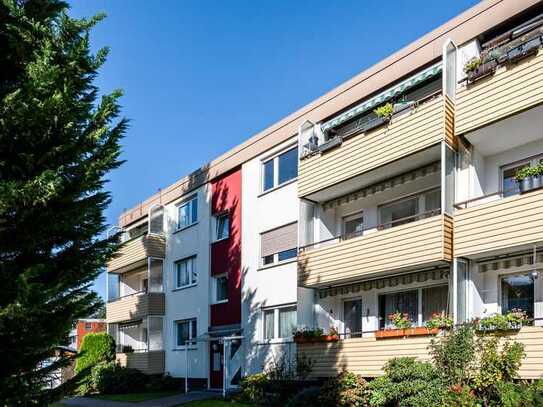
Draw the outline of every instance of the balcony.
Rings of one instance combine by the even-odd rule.
[[[383,374],[382,368],[387,361],[395,357],[414,357],[420,360],[428,360],[430,356],[427,349],[433,336],[420,336],[395,339],[378,340],[374,337],[370,337],[346,339],[330,343],[299,344],[297,348],[299,353],[309,357],[314,363],[311,374],[314,378],[335,376],[343,370],[351,371],[366,377],[375,377]],[[539,379],[543,374],[543,354],[540,350],[543,346],[543,327],[524,327],[516,334],[511,336],[511,339],[525,344],[526,357],[523,361],[519,373],[522,379]]]
[[[124,367],[137,369],[146,374],[163,374],[165,367],[165,352],[161,349],[156,351],[131,352],[123,353],[117,353],[116,356],[117,363]]]
[[[302,248],[298,258],[298,282],[299,286],[315,288],[344,283],[371,277],[381,273],[401,272],[423,267],[441,265],[452,260],[452,219],[447,215],[430,212],[417,215],[415,219],[405,219],[403,224],[388,228],[384,225],[379,226],[377,231],[348,239],[336,238]]]
[[[533,244],[542,240],[543,232],[543,189],[502,199],[499,193],[468,201],[456,206],[464,208],[456,210],[454,221],[454,239],[455,257],[473,257],[479,255],[491,254],[512,249],[530,249]]]
[[[444,102],[444,98],[439,95],[419,104],[396,116],[386,125],[378,127],[361,134],[345,137],[340,144],[335,148],[302,158],[299,164],[298,191],[300,197],[309,197],[316,192],[353,178],[376,168],[425,149],[444,140],[453,143],[452,134],[453,112],[450,104]]]
[[[122,243],[114,258],[110,260],[107,266],[108,272],[113,273],[123,273],[147,265],[147,260],[149,257],[160,258],[165,258],[165,240],[162,235],[154,234],[145,234]]]
[[[456,135],[464,134],[543,103],[543,93],[541,86],[543,79],[543,51],[539,50],[537,54],[516,63],[498,67],[492,75],[459,89],[456,99]]]
[[[107,320],[108,324],[120,322],[140,319],[150,315],[164,315],[165,311],[165,302],[164,293],[158,292],[138,292],[114,300],[108,303],[106,307]]]

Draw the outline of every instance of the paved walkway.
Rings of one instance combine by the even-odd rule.
[[[136,403],[104,400],[100,399],[83,397],[77,397],[61,401],[61,403],[67,406],[82,407],[125,407],[129,406],[146,407],[172,407],[187,403],[192,401],[217,398],[218,394],[216,392],[197,391],[186,394],[180,394],[157,399],[140,402]]]

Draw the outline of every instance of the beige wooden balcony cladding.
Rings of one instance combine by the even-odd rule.
[[[109,302],[106,307],[107,323],[113,323],[120,322],[143,318],[149,315],[164,315],[165,311],[165,304],[164,293],[141,293],[120,298],[112,302]]]
[[[150,351],[146,352],[116,353],[116,361],[122,366],[137,369],[146,374],[160,374],[164,373],[165,365],[165,351]]]
[[[108,272],[122,273],[129,271],[147,264],[147,257],[165,258],[165,240],[163,236],[147,234],[128,241],[122,244],[113,259],[108,264]]]
[[[347,240],[334,245],[302,252],[298,258],[298,286],[313,287],[326,286],[372,276],[380,273],[413,269],[420,266],[437,264],[452,260],[452,219],[446,215],[439,215],[433,217],[398,226],[385,230],[369,233],[363,236]]]
[[[444,119],[445,109],[443,99],[440,97],[422,104],[409,113],[393,119],[390,124],[362,134],[356,135],[345,140],[341,146],[324,153],[303,159],[299,162],[298,187],[299,196],[305,196],[345,180],[429,147],[443,140],[445,136],[445,123]]]
[[[491,76],[480,80],[460,90],[457,95],[456,102],[456,134],[460,135],[540,104],[543,103],[543,88],[541,84],[543,80],[543,52],[539,51],[538,55],[519,62],[518,64],[501,67]]]
[[[495,250],[499,250],[543,241],[543,190],[539,190],[503,199],[465,209],[457,210],[454,217],[454,242],[455,256],[460,257],[473,255]]]
[[[383,374],[382,368],[387,361],[395,357],[414,357],[420,360],[430,360],[428,348],[432,339],[431,335],[426,337],[409,337],[405,338],[377,340],[373,337],[348,339],[332,343],[301,344],[297,346],[298,352],[310,358],[314,362],[311,377],[327,377],[334,376],[343,370],[351,371],[366,377],[375,377]],[[543,374],[543,327],[524,327],[519,333],[512,335],[510,339],[515,340],[525,345],[526,357],[523,361],[519,373],[521,378],[528,379],[540,378]]]

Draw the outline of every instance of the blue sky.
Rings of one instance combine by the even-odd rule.
[[[474,0],[437,1],[417,0],[376,1],[372,0],[346,1],[269,1],[80,0],[71,2],[71,16],[87,17],[103,11],[109,16],[93,30],[91,41],[94,50],[107,45],[112,50],[96,82],[103,93],[121,87],[126,95],[122,98],[123,114],[132,121],[123,143],[123,159],[128,161],[111,175],[109,186],[114,200],[106,213],[109,224],[115,224],[118,215],[151,195],[328,91],[478,2]],[[105,295],[105,278],[103,274],[93,286],[101,295]]]

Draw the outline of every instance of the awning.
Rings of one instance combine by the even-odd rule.
[[[534,266],[534,255],[530,253],[531,254],[526,254],[491,260],[487,261],[483,261],[478,263],[478,271],[481,272],[504,270],[526,266]],[[543,253],[537,253],[536,257],[537,261],[536,268],[540,268],[543,264]]]
[[[440,172],[440,162],[434,162],[434,163],[388,179],[369,186],[332,200],[325,202],[323,205],[324,210],[336,207],[340,205],[349,203],[358,199],[361,199],[371,195],[379,193],[403,184],[411,182],[428,176]]]
[[[442,62],[440,62],[418,73],[398,84],[365,101],[334,118],[324,123],[320,126],[322,131],[325,132],[367,111],[380,105],[396,96],[400,95],[409,89],[441,73],[442,69]]]
[[[439,268],[441,269],[423,271],[373,280],[336,287],[319,290],[319,298],[333,297],[337,295],[342,295],[353,294],[374,289],[382,289],[387,287],[392,288],[402,285],[408,285],[416,282],[421,283],[428,281],[441,281],[445,282],[448,278],[449,274],[449,268]]]

